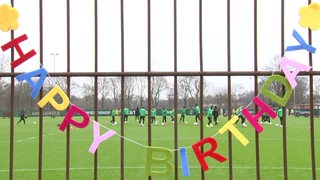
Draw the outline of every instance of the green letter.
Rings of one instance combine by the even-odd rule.
[[[267,79],[267,80],[263,85],[260,91],[263,94],[268,97],[275,102],[282,106],[282,107],[285,106],[290,97],[292,93],[292,88],[288,80],[282,76],[280,75],[272,75],[272,76]],[[268,88],[272,81],[276,81],[275,80],[279,82],[284,86],[285,86],[285,93],[282,99],[281,97],[280,97],[269,90],[268,89]]]
[[[146,175],[149,176],[169,176],[173,171],[173,167],[172,163],[168,162],[171,160],[172,156],[171,152],[167,148],[153,147],[148,147],[147,149],[146,168]],[[159,165],[163,164],[166,168],[164,171],[158,171],[152,170],[152,165],[154,164]],[[153,157],[153,153],[158,153],[166,155],[162,158],[159,158]]]

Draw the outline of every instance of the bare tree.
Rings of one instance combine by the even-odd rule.
[[[94,103],[94,86],[92,78],[90,78],[90,80],[82,85],[83,102],[84,108],[88,109],[88,108],[92,107],[92,106]]]
[[[10,69],[9,61],[10,61],[8,56],[3,53],[0,53],[0,72],[5,72],[5,71]],[[0,96],[5,94],[9,87],[10,87],[6,81],[5,78],[1,77],[0,78]]]
[[[168,88],[167,94],[168,102],[167,100],[168,106],[167,104],[168,108],[172,109],[173,108],[174,100],[174,90],[171,86],[170,88]]]
[[[213,99],[214,99],[214,104],[219,105],[221,107],[227,108],[228,96],[227,92],[228,92],[226,88],[225,87],[223,88],[216,88],[217,92],[216,91],[215,95]]]
[[[186,76],[182,77],[179,77],[178,80],[178,94],[179,98],[183,100],[184,107],[185,106],[187,106],[188,99],[190,96],[190,87],[189,87],[191,83],[191,78],[190,78]]]
[[[113,101],[113,107],[119,107],[120,105],[120,100],[119,102],[121,95],[120,97],[121,93],[121,79],[118,77],[112,77],[110,78],[111,88],[111,93]]]
[[[190,82],[189,86],[185,86],[188,88],[190,96],[191,99],[190,99],[193,104],[199,104],[200,100],[200,94],[202,90],[204,98],[207,94],[207,84],[205,80],[203,80],[203,89],[200,89],[200,77],[198,76],[190,76],[190,81],[188,82]]]
[[[314,97],[317,101],[315,102],[319,103],[320,101],[319,102],[320,96],[320,78],[318,77],[314,77]]]
[[[128,77],[124,78],[124,106],[129,108],[130,110],[134,97],[135,86],[134,85],[137,80],[137,78],[133,77]],[[143,81],[142,83],[140,79],[139,78],[140,82],[138,85],[138,87],[143,88],[142,85],[143,87]],[[143,94],[140,94],[140,96],[143,96]]]
[[[110,93],[111,89],[111,84],[110,80],[106,77],[102,77],[98,79],[98,95],[101,99],[100,102],[100,106],[102,109],[106,107],[107,98]]]
[[[163,77],[162,77],[155,76],[151,77],[151,91],[152,101],[152,105],[153,105],[157,108],[158,106],[159,101],[160,103],[160,99],[161,93],[162,93],[168,88],[168,84],[167,79],[166,79]]]

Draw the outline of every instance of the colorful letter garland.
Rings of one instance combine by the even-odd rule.
[[[295,78],[300,71],[310,71],[312,67],[298,63],[292,60],[282,57],[280,62],[280,66],[286,77],[275,75],[270,76],[262,87],[260,92],[281,106],[285,106],[291,95],[292,91],[297,85]],[[56,110],[63,111],[69,107],[68,111],[59,128],[62,132],[70,124],[80,128],[86,128],[90,122],[90,117],[84,110],[70,103],[69,98],[57,84],[37,103],[41,109],[49,102]],[[161,147],[148,147],[134,141],[132,141],[147,148],[146,163],[146,175],[151,176],[165,176],[170,175],[173,171],[173,165],[169,162],[172,158],[172,154],[169,149]],[[209,167],[205,160],[207,156],[215,159],[220,162],[225,162],[227,158],[215,152],[218,146],[217,141],[213,138],[214,136],[203,139],[191,146],[203,170],[207,171]],[[299,12],[301,17],[300,24],[303,27],[308,27],[312,30],[317,30],[320,26],[320,6],[316,3],[312,3],[308,6],[302,7]],[[17,81],[26,80],[32,89],[30,96],[35,99],[41,88],[48,74],[45,68],[40,69],[27,73],[16,76]],[[261,109],[257,114],[253,115],[245,108],[241,111],[258,133],[263,132],[263,127],[257,123],[263,113],[267,113],[273,119],[277,117],[276,113],[258,97],[254,97],[252,101]],[[17,19],[19,15],[18,11],[6,4],[0,6],[0,29],[5,32],[10,30],[14,30],[18,28],[18,24]],[[33,50],[24,54],[19,44],[29,38],[25,34],[1,46],[3,51],[14,48],[18,53],[20,57],[11,63],[13,69],[28,60],[37,53]],[[93,141],[89,149],[90,154],[95,152],[100,143],[108,139],[117,133],[111,129],[102,135],[100,135],[100,126],[103,126],[95,121],[91,120],[93,123]],[[245,147],[249,142],[233,124],[239,119],[234,115],[218,132],[221,134],[229,130]],[[287,46],[286,51],[305,50],[314,54],[317,49],[307,44],[296,30],[293,30],[293,37],[298,41],[300,45]],[[190,176],[186,149],[191,147],[183,147],[178,149],[180,150],[180,158],[182,166],[182,172],[183,176]],[[268,87],[272,81],[279,81],[285,88],[285,93],[282,98],[269,91]],[[167,168],[163,171],[152,171],[152,164],[161,164]],[[211,149],[205,152],[201,152],[199,148],[207,143],[211,144]],[[71,118],[75,113],[80,114],[83,118],[83,122],[78,122]],[[163,158],[153,158],[153,152],[164,154]],[[54,98],[58,94],[62,99],[62,103],[57,103]],[[38,82],[33,81],[31,77],[40,77]],[[288,66],[296,68],[293,71],[289,70]],[[120,136],[128,141],[130,139]]]

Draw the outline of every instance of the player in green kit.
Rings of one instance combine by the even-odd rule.
[[[124,123],[127,123],[128,119],[129,112],[129,108],[124,108]]]
[[[161,113],[162,117],[162,121],[161,125],[165,126],[166,124],[166,122],[167,110],[164,108],[163,107]]]
[[[145,119],[146,115],[146,111],[143,106],[139,111],[140,119],[139,120],[139,124],[140,126],[144,126]]]
[[[156,125],[157,123],[155,118],[156,116],[156,110],[154,106],[151,110],[151,124],[155,123]]]
[[[198,125],[197,119],[198,120],[200,120],[200,111],[201,111],[199,106],[196,104],[195,107],[195,120],[194,125]]]
[[[113,126],[114,125],[116,124],[115,119],[116,111],[114,108],[111,113],[112,119],[110,122]]]
[[[211,125],[213,114],[212,116],[213,110],[213,106],[212,106],[208,108],[207,113],[206,115],[208,119],[208,124],[207,122],[206,127],[210,127],[213,125]]]
[[[279,118],[280,122],[279,128],[280,127],[284,126],[283,125],[283,112],[281,107],[279,107],[278,111],[277,109],[277,114]]]
[[[174,110],[173,108],[170,112],[170,115],[172,123],[174,123],[174,119],[175,121],[174,116]]]
[[[188,122],[185,122],[186,109],[185,105],[180,111],[181,115],[179,122],[182,123],[180,122],[186,123]]]

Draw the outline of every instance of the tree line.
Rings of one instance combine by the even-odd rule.
[[[188,108],[193,108],[195,104],[200,104],[200,92],[203,91],[204,102],[204,106],[218,105],[219,108],[226,109],[228,100],[227,87],[210,87],[208,81],[204,77],[203,85],[203,89],[200,89],[200,76],[183,76],[177,78],[177,84],[178,104],[179,108],[185,106]],[[97,81],[98,87],[97,91],[98,101],[98,110],[120,108],[121,104],[121,77],[99,77]],[[148,82],[147,77],[124,77],[124,106],[134,110],[137,107],[148,107]],[[174,100],[174,92],[173,83],[169,81],[171,77],[156,76],[151,77],[150,98],[151,104],[158,109],[164,107],[169,109],[173,108]],[[74,104],[84,109],[94,109],[94,88],[94,78],[88,77],[80,81],[75,78],[71,78],[70,93],[70,101]],[[37,105],[38,99],[34,100],[29,96],[31,89],[30,85],[25,82],[19,82],[15,80],[14,87],[14,106],[16,110],[26,109],[27,110],[36,110],[40,109]],[[287,108],[291,108],[296,104],[309,103],[309,82],[307,77],[299,76],[297,79],[298,85],[295,89],[287,104]],[[232,83],[231,92],[232,109],[241,105],[245,106],[249,104],[254,96],[254,91],[245,89],[242,84]],[[0,100],[1,112],[10,111],[11,82],[9,78],[0,78]],[[50,80],[45,82],[43,86],[44,95],[50,91],[54,85],[59,85],[63,90],[67,89],[66,77],[50,77]],[[275,81],[270,85],[269,90],[280,96],[283,88],[281,84]],[[319,99],[319,80],[315,80],[315,88],[314,95],[315,99]],[[275,107],[278,105],[267,98],[261,97],[261,99],[271,106]],[[259,77],[259,89],[268,77]],[[54,110],[49,104],[44,107],[47,110]],[[56,99],[59,103],[59,98],[57,95]]]

